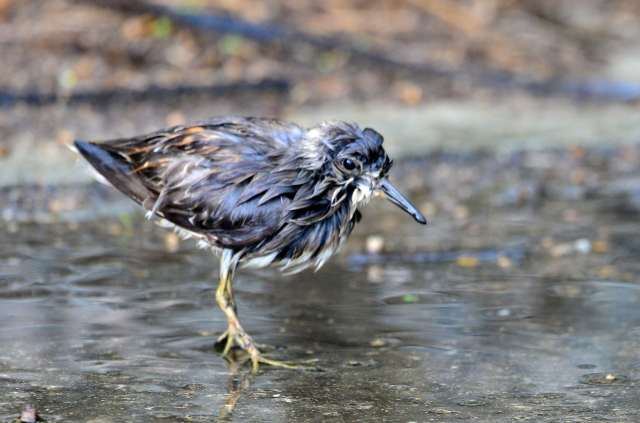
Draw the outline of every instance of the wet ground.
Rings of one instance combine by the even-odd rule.
[[[275,271],[240,271],[236,284],[241,320],[272,357],[291,360],[315,359],[322,372],[264,369],[253,378],[245,367],[234,373],[213,349],[214,338],[226,325],[213,300],[216,261],[206,253],[147,222],[118,195],[97,186],[46,191],[59,213],[35,213],[36,205],[20,202],[20,194],[7,192],[0,235],[0,345],[0,421],[12,421],[25,403],[34,404],[47,421],[119,422],[124,421],[246,421],[559,422],[636,422],[640,420],[640,330],[639,237],[635,146],[594,151],[580,149],[494,156],[486,153],[463,155],[434,154],[419,160],[401,162],[394,173],[434,222],[427,228],[415,225],[397,210],[375,200],[345,251],[319,272],[282,277]]]

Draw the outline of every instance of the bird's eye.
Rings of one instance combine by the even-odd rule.
[[[346,158],[348,159],[344,159],[342,162],[343,167],[347,170],[350,171],[354,170],[356,167],[356,165],[354,161],[350,159]]]

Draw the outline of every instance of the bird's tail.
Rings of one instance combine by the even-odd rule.
[[[124,156],[113,150],[102,145],[91,142],[76,140],[74,143],[75,150],[85,158],[97,173],[111,185],[137,202],[141,204],[152,196],[149,190],[143,183],[141,179],[134,171],[133,164],[126,160]]]

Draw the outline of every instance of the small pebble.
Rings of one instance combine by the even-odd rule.
[[[502,308],[498,310],[496,314],[499,317],[507,317],[511,315],[511,310],[507,308]]]
[[[557,244],[551,247],[549,252],[552,257],[559,257],[567,255],[571,253],[574,249],[572,245],[567,243],[563,243],[561,244]]]
[[[164,240],[164,244],[165,250],[171,253],[173,253],[177,252],[180,246],[180,239],[178,235],[173,232],[169,232],[165,235]]]
[[[577,252],[582,254],[586,254],[590,253],[592,248],[591,243],[588,239],[582,238],[583,239],[579,239],[574,242],[574,248]]]
[[[609,251],[609,246],[607,242],[606,241],[598,240],[599,241],[594,241],[591,246],[593,252],[601,254],[606,253]]]
[[[598,385],[619,384],[627,382],[629,378],[623,375],[618,375],[610,373],[592,373],[581,376],[581,383],[592,385]]]
[[[369,343],[371,347],[378,348],[383,347],[387,345],[385,340],[381,338],[376,338],[372,340]]]
[[[496,261],[497,266],[504,269],[511,268],[512,266],[512,262],[508,257],[504,256],[498,256],[497,260]]]
[[[423,98],[423,89],[418,85],[410,81],[400,81],[393,85],[393,90],[396,97],[404,103],[408,105],[415,105],[419,103]]]
[[[382,252],[384,248],[384,237],[377,235],[372,235],[367,237],[366,242],[366,249],[367,253],[372,254],[378,254]]]
[[[600,267],[597,271],[598,276],[602,278],[612,278],[617,276],[618,272],[616,268],[610,265],[607,265]]]
[[[478,266],[480,262],[478,258],[477,257],[469,256],[461,256],[457,258],[456,263],[459,267],[473,268]]]

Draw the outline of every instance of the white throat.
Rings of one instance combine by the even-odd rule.
[[[374,192],[375,179],[371,176],[364,176],[360,177],[354,190],[351,199],[352,205],[355,207],[367,204],[371,198]]]

